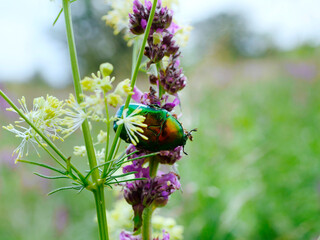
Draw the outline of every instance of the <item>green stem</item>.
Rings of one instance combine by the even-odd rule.
[[[156,177],[159,164],[159,162],[156,158],[156,156],[152,156],[154,157],[150,157],[149,162],[149,169],[150,177],[152,178]]]
[[[54,143],[37,128],[23,113],[9,98],[0,88],[0,94],[5,100],[16,112],[22,119],[24,119],[27,124],[32,127],[35,132],[47,143],[50,147],[63,161],[67,162],[67,157],[56,147]],[[81,173],[75,166],[71,164],[71,168],[75,171],[81,180],[84,184],[88,184],[84,177]]]
[[[96,186],[96,190],[93,192],[96,204],[96,208],[98,221],[99,229],[100,240],[109,240],[107,224],[105,203],[104,192],[104,185],[99,182],[100,175],[98,168],[94,169],[97,166],[96,156],[90,131],[88,120],[86,119],[82,125],[82,129],[89,162],[90,169],[93,169],[92,176],[93,181]],[[80,82],[80,75],[79,70],[76,50],[72,24],[70,4],[70,0],[62,0],[65,20],[66,30],[69,49],[72,70],[75,90],[77,102],[80,104],[83,101],[82,96],[82,90]]]
[[[104,94],[104,101],[106,110],[107,122],[107,139],[106,144],[105,159],[105,163],[107,160],[107,158],[109,150],[110,134],[110,119],[108,107],[107,102],[107,95],[105,91]]]
[[[162,96],[165,92],[164,88],[163,87],[160,83],[159,81],[158,86],[158,90],[159,98],[160,100]],[[159,61],[156,65],[157,69],[158,77],[158,79],[160,79],[160,75],[161,65]]]
[[[152,221],[153,205],[150,206],[144,209],[142,219],[142,240],[151,240],[152,238]],[[155,156],[149,158],[149,169],[150,177],[152,178],[156,177],[159,164]]]
[[[139,70],[140,66],[144,53],[145,46],[148,38],[151,27],[153,20],[157,3],[158,0],[153,0],[153,3],[152,8],[150,14],[142,43],[134,70],[131,81],[131,85],[132,89],[134,88]],[[119,140],[119,137],[123,127],[123,124],[119,126],[118,127],[110,150],[107,161],[111,160]],[[127,109],[131,99],[131,95],[128,95],[123,109]],[[105,175],[107,170],[107,166],[103,169],[102,177],[106,177]]]
[[[80,76],[77,56],[73,31],[70,4],[70,0],[63,0],[63,5],[65,21],[67,37],[69,49],[71,64],[74,83],[75,92],[77,101],[79,104],[83,101],[82,96],[82,90],[80,82]],[[97,166],[96,158],[88,121],[89,120],[85,119],[82,125],[82,129],[86,148],[90,167],[91,169]],[[93,182],[96,182],[100,178],[98,170],[95,170],[92,175]]]
[[[152,220],[151,222],[152,216],[152,206],[145,208],[142,215],[142,240],[151,240],[152,238]]]
[[[101,184],[97,187],[97,190],[93,191],[94,196],[95,200],[97,216],[99,231],[100,240],[109,240],[107,223],[106,210],[104,196],[104,186],[105,185]]]

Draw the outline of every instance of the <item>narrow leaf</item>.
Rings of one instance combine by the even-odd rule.
[[[40,174],[40,173],[35,172],[32,174],[34,174],[40,177],[47,179],[52,179],[50,180],[55,179],[70,179],[66,176],[48,176]]]
[[[130,172],[119,175],[114,176],[110,176],[111,179],[123,177],[137,173],[137,171],[132,171],[134,172]]]
[[[105,183],[105,185],[116,184],[124,182],[127,182],[139,180],[145,180],[148,178],[136,178],[132,179],[129,179],[123,180],[112,182]]]
[[[62,7],[58,14],[53,23],[53,26],[55,26],[55,25],[63,11],[63,9]]]
[[[69,186],[65,187],[62,187],[54,190],[48,193],[48,196],[61,191],[75,189],[73,190],[77,190],[81,189],[82,186],[76,186],[78,187],[74,186]]]
[[[16,160],[19,162],[26,163],[30,164],[35,165],[46,168],[51,170],[62,174],[64,175],[67,174],[63,171],[48,165],[42,163],[32,162],[34,161],[20,160]]]

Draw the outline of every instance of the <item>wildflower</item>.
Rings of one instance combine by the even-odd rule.
[[[141,133],[143,133],[143,129],[141,128],[146,128],[148,124],[144,124],[145,117],[138,114],[143,110],[140,108],[136,108],[133,112],[128,115],[127,116],[128,109],[123,110],[123,118],[118,120],[116,123],[118,125],[124,124],[124,126],[133,145],[136,145],[139,141],[138,136],[137,138],[136,134],[142,138],[146,140],[148,140],[148,138]]]
[[[76,101],[73,95],[71,93],[66,101],[66,106],[67,104],[68,108],[64,110],[65,116],[61,121],[61,124],[65,126],[66,126],[66,129],[61,134],[65,134],[64,138],[70,135],[80,127],[85,119],[87,118],[87,115]]]
[[[104,18],[102,18],[106,23],[106,24],[114,28],[114,34],[116,35],[120,33],[122,31],[124,31],[125,35],[125,39],[129,38],[128,24],[129,18],[127,13],[132,12],[133,1],[131,0],[110,0],[111,4],[111,8],[112,10],[108,12],[108,14],[102,17]]]
[[[32,128],[30,127],[28,128],[20,127],[21,130],[16,129],[12,124],[7,125],[9,126],[2,127],[5,129],[17,135],[15,136],[22,139],[22,140],[18,147],[13,151],[13,154],[17,153],[16,160],[16,161],[22,158],[23,158],[24,155],[28,156],[29,151],[29,147],[30,145],[35,149],[38,154],[39,156],[39,154],[35,146],[37,145],[37,141],[35,139],[35,133],[34,133]]]
[[[87,77],[85,77],[82,81],[81,79],[81,83],[83,90],[88,91],[94,91],[96,88],[96,83],[93,78]]]
[[[64,113],[64,103],[56,98],[48,95],[45,100],[43,97],[35,98],[33,102],[33,108],[29,111],[24,96],[19,101],[21,107],[21,111],[28,120],[40,131],[45,135],[53,140],[58,139],[63,140],[63,138],[58,134],[65,129],[61,126],[62,116]],[[35,146],[38,144],[36,138],[40,137],[38,135],[31,126],[26,127],[22,126],[25,121],[21,116],[20,119],[15,122],[15,127],[11,124],[3,128],[5,129],[17,135],[15,136],[23,139],[20,144],[14,151],[17,155],[17,159],[21,159],[24,155],[25,150],[28,156],[29,148],[30,144],[36,151],[38,153]],[[17,112],[13,109],[9,108],[8,111]]]
[[[145,1],[145,5],[144,5],[138,0],[134,0],[133,5],[133,13],[129,15],[129,26],[130,30],[133,34],[138,35],[143,34],[146,28],[147,22],[151,12],[152,4],[150,1]],[[161,5],[161,1],[159,1],[156,7],[155,13],[151,29],[155,31],[158,29],[165,29],[167,28],[171,25],[173,12],[166,7],[162,7]]]
[[[113,71],[113,65],[109,63],[104,63],[100,65],[99,69],[103,76],[104,77],[110,76],[110,75]]]
[[[98,142],[96,143],[102,143],[107,142],[108,133],[101,130],[100,131],[97,137]]]
[[[183,147],[181,146],[179,146],[172,150],[160,151],[160,152],[157,156],[157,160],[162,164],[164,164],[173,165],[174,163],[182,158],[182,153]]]
[[[157,32],[155,32],[151,35],[148,38],[148,45],[145,49],[144,54],[146,56],[151,60],[148,64],[149,67],[151,63],[156,63],[163,59],[164,56],[168,56],[176,54],[179,49],[179,47],[176,43],[176,42],[173,38],[174,35],[166,31],[157,30]]]
[[[74,155],[84,157],[86,154],[86,147],[84,146],[74,146]]]
[[[84,100],[80,105],[80,106],[82,109],[86,109],[88,113],[87,114],[91,116],[89,117],[97,118],[99,119],[104,117],[104,110],[105,108],[104,99],[102,95],[102,91],[96,90],[94,94],[88,96],[84,95]]]
[[[133,182],[126,183],[124,191],[124,197],[127,202],[132,206],[134,213],[134,230],[139,229],[142,223],[142,216],[143,210],[153,204],[157,207],[164,206],[168,201],[170,195],[176,190],[180,188],[180,184],[178,180],[178,176],[174,173],[169,173],[163,174],[154,178],[150,178],[150,177],[145,180],[141,180]]]
[[[109,94],[107,96],[107,101],[109,105],[113,107],[117,107],[117,106],[122,104],[123,103],[123,99],[122,98],[119,94],[113,93]]]
[[[104,162],[105,156],[105,150],[104,148],[100,150],[96,150],[95,148],[95,153],[97,162],[101,164]]]
[[[142,239],[141,235],[134,235],[131,233],[127,231],[122,231],[120,234],[120,240],[142,240]],[[170,240],[170,234],[168,233],[164,230],[163,231],[163,237],[160,239],[159,236],[152,239],[154,240]]]
[[[124,79],[126,80],[121,81],[117,86],[114,92],[114,93],[124,97],[128,95],[132,95],[132,93],[133,95],[132,88],[130,85],[130,80],[128,79]]]
[[[174,97],[176,98],[171,102],[169,102],[169,95],[165,94],[159,99],[157,95],[156,96],[156,91],[151,87],[150,86],[149,92],[143,93],[136,87],[133,89],[134,95],[133,94],[132,99],[139,103],[141,103],[145,105],[155,105],[168,111],[171,112],[174,108],[175,107],[180,104],[180,101],[178,97]]]
[[[93,92],[102,91],[105,93],[106,93],[112,89],[112,82],[113,82],[115,78],[110,78],[110,76],[103,76],[99,70],[97,73],[97,74],[92,73],[91,76],[92,77],[85,77],[81,82],[81,84],[84,90]],[[101,69],[105,71],[105,75],[107,70]]]
[[[192,26],[188,25],[178,26],[177,24],[178,28],[172,29],[168,29],[168,31],[173,31],[175,36],[176,41],[181,47],[185,47],[187,44],[188,43],[191,30],[193,29]],[[174,25],[172,23],[170,27]]]
[[[160,83],[168,93],[173,94],[175,94],[186,86],[186,82],[187,78],[184,76],[182,68],[179,68],[179,66],[180,62],[178,58],[180,54],[174,54],[176,55],[170,57],[170,61],[168,65],[165,70],[160,70]]]

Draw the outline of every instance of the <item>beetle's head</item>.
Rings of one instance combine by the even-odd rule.
[[[187,155],[188,155],[184,150],[184,146],[189,138],[190,141],[194,140],[193,139],[192,132],[196,132],[197,131],[196,127],[195,129],[193,129],[189,131],[185,131],[185,135],[183,141],[183,152]]]

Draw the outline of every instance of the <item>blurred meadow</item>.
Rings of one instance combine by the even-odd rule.
[[[257,33],[251,30],[247,19],[242,13],[220,12],[193,23],[193,30],[190,44],[184,49],[185,74],[188,78],[188,84],[182,95],[182,121],[186,129],[198,128],[193,142],[188,142],[185,149],[188,155],[178,162],[182,185],[182,190],[174,194],[166,207],[159,211],[160,215],[175,218],[178,224],[184,226],[184,240],[249,240],[262,240],[274,239],[281,240],[316,239],[320,236],[320,52],[317,41],[304,41],[288,49],[278,46],[270,33]],[[73,192],[63,192],[46,196],[54,187],[63,186],[63,180],[47,181],[36,176],[32,172],[46,173],[33,166],[26,166],[21,163],[15,165],[11,153],[19,143],[12,133],[0,129],[0,240],[10,240],[97,239],[93,196],[84,191],[79,195]],[[107,6],[97,7],[89,1],[79,1],[75,4],[74,13],[75,34],[79,53],[82,77],[98,70],[99,63],[110,61],[115,67],[115,75],[119,81],[130,76],[131,50],[122,39],[121,35],[114,36],[111,29],[101,21],[101,16],[106,13]],[[31,104],[34,97],[52,94],[63,100],[72,91],[70,71],[67,73],[68,83],[56,88],[49,86],[44,75],[36,70],[33,75],[21,83],[1,78],[0,86],[14,101],[24,95]],[[83,145],[80,131],[60,145],[67,155],[71,156],[73,151],[67,144]],[[5,112],[6,104],[0,98],[0,115],[1,125],[6,125],[16,119],[15,114]],[[63,27],[61,23],[53,33],[46,33],[67,50]],[[118,197],[111,191],[105,191],[110,204],[106,207],[111,210]],[[143,90],[147,90],[147,79],[139,78],[137,83]],[[74,163],[86,169],[84,159],[73,158]],[[45,153],[40,151],[41,161],[51,163]],[[39,159],[33,151],[28,158]]]

